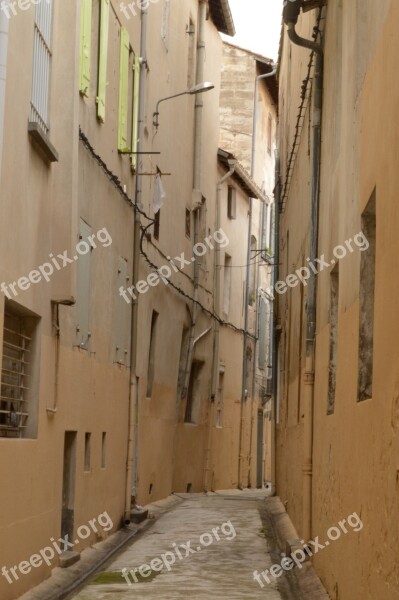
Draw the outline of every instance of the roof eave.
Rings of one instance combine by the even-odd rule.
[[[234,37],[236,33],[233,18],[228,0],[209,0],[209,4],[212,18],[219,32],[223,33],[229,36]]]
[[[238,161],[234,155],[219,148],[218,153],[218,158],[220,163],[227,168],[229,167],[229,160],[236,160],[235,170],[232,176],[233,177],[238,180],[239,185],[248,196],[249,197],[257,198],[263,202],[267,202],[268,200],[267,196],[262,192],[252,177]]]

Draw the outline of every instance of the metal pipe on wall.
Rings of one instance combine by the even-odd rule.
[[[208,492],[209,486],[208,475],[210,471],[210,466],[212,450],[212,429],[213,425],[214,405],[216,400],[219,369],[219,353],[220,325],[219,321],[215,319],[214,326],[213,355],[211,387],[211,402],[208,427],[207,447],[205,453],[203,484],[204,490]],[[220,279],[222,266],[220,260],[221,251],[219,243],[215,248],[214,273],[214,300],[213,309],[216,316],[220,317],[220,288],[221,284]],[[230,170],[220,179],[217,186],[216,205],[215,231],[219,231],[221,224],[221,200],[223,188],[223,184],[233,175],[236,167],[236,161],[229,159]]]
[[[196,94],[195,111],[194,139],[193,174],[193,202],[194,224],[194,245],[198,243],[199,233],[199,225],[202,202],[201,182],[202,152],[202,130],[203,108],[203,94]],[[189,340],[183,390],[183,398],[187,396],[192,365],[194,354],[194,346],[195,332],[198,314],[199,284],[199,263],[195,259],[194,266],[194,293],[191,326]],[[196,86],[204,81],[204,76],[205,54],[206,49],[205,40],[205,29],[207,14],[208,0],[200,0],[198,15],[197,65],[196,72]]]
[[[246,278],[244,316],[244,329],[243,352],[242,379],[242,384],[240,408],[239,444],[238,453],[238,486],[241,490],[243,487],[241,476],[243,457],[243,439],[244,421],[244,405],[248,395],[247,383],[248,371],[247,357],[248,349],[248,332],[249,310],[250,288],[250,269],[251,249],[252,227],[253,201],[252,196],[249,199],[248,223],[247,246],[247,257]]]
[[[312,531],[312,490],[313,468],[313,427],[315,364],[316,307],[316,276],[312,273],[308,286],[307,309],[305,375],[304,412],[305,412],[304,435],[303,480],[303,531],[304,539],[311,539]],[[322,105],[323,59],[323,54],[317,53],[316,58],[314,85],[313,129],[312,184],[311,215],[310,248],[309,257],[312,265],[317,257],[318,237],[319,207],[320,174],[321,162],[321,127]]]
[[[3,152],[4,130],[5,102],[6,93],[7,71],[8,44],[9,20],[6,15],[5,10],[0,10],[0,179],[1,177]],[[3,9],[8,5],[8,0],[3,4]]]
[[[271,354],[272,352],[272,409],[271,434],[272,438],[271,443],[271,450],[272,454],[271,461],[271,479],[272,495],[276,490],[276,455],[275,434],[278,417],[278,320],[279,316],[278,311],[279,307],[277,298],[273,301],[272,322],[273,333]],[[275,191],[274,232],[273,249],[274,263],[272,284],[273,296],[274,294],[274,287],[279,278],[280,245],[279,232],[279,216],[281,197],[280,162],[279,154],[277,149],[276,156],[276,174],[275,178],[276,182]]]
[[[305,380],[304,401],[304,412],[305,416],[304,427],[303,478],[303,512],[302,535],[305,540],[311,539],[312,529],[312,498],[313,476],[313,446],[315,358],[316,310],[316,277],[313,271],[308,282],[306,335]],[[301,37],[297,34],[295,28],[303,1],[294,2],[290,1],[295,15],[284,14],[289,37],[294,44],[313,50],[316,55],[313,90],[313,106],[312,113],[313,129],[311,171],[311,200],[309,258],[312,263],[317,258],[321,159],[321,131],[323,87],[323,50],[321,45]]]
[[[137,492],[138,452],[139,389],[139,383],[137,371],[138,319],[138,299],[132,301],[131,322],[130,370],[129,405],[128,443],[127,456],[127,469],[124,519],[126,523],[130,522],[130,518],[132,502],[136,502]],[[138,121],[137,170],[135,190],[135,197],[137,206],[141,207],[142,189],[142,178],[140,174],[143,170],[141,166],[144,135],[145,125],[145,109],[147,62],[147,40],[148,18],[148,8],[142,8],[141,18],[140,67],[140,79],[139,102]],[[134,217],[133,259],[132,280],[133,285],[139,280],[141,220],[140,214],[136,209]]]
[[[251,250],[252,228],[253,206],[253,199],[250,197],[248,235],[247,262],[245,303],[244,312],[244,333],[243,354],[241,408],[240,413],[239,447],[238,468],[238,486],[242,488],[241,475],[242,451],[243,421],[243,405],[248,395],[248,391],[246,383],[248,376],[248,327],[250,288],[250,274]],[[255,172],[256,146],[257,136],[258,104],[259,81],[275,76],[278,68],[273,64],[272,72],[255,77],[252,142],[251,153],[251,178],[254,178]],[[248,470],[248,480],[250,484],[250,473],[252,457],[252,444],[254,420],[253,413],[254,394],[256,370],[257,338],[257,332],[259,323],[258,318],[258,310],[259,296],[257,287],[255,303],[256,310],[255,321],[256,319],[253,360],[253,375],[251,399],[251,414],[250,437],[249,459]],[[259,265],[258,264],[256,279],[259,280]]]

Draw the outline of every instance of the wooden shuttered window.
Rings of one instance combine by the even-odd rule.
[[[130,44],[129,36],[127,30],[121,26],[120,35],[120,69],[119,92],[119,109],[118,132],[118,151],[126,153],[132,153],[131,158],[131,166],[136,169],[137,161],[137,157],[136,153],[138,142],[138,120],[139,98],[140,70],[141,68],[139,55],[133,55],[133,63],[131,63],[132,50]]]
[[[133,96],[132,119],[132,152],[136,152],[138,145],[138,128],[139,96],[140,74],[140,57],[137,55],[135,55],[133,69],[134,69],[133,86]],[[131,164],[134,169],[138,168],[137,167],[137,154],[132,154],[131,159]]]
[[[130,146],[128,143],[128,107],[129,65],[130,49],[129,36],[127,30],[121,26],[120,33],[120,67],[119,90],[119,111],[118,134],[118,150],[122,152],[130,152]]]
[[[82,0],[81,15],[81,36],[80,59],[80,84],[79,88],[81,93],[86,96],[89,96],[90,74],[91,50],[92,20],[92,0]]]
[[[97,102],[97,117],[101,122],[105,122],[106,91],[107,85],[107,74],[108,52],[109,30],[110,0],[101,0],[100,9],[99,49],[98,79]]]

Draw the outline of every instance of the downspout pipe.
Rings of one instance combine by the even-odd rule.
[[[210,484],[209,478],[212,450],[212,434],[214,409],[217,393],[219,366],[219,358],[220,324],[218,320],[215,320],[214,327],[213,352],[211,387],[211,402],[209,416],[207,444],[205,454],[203,481],[203,485],[204,491],[208,492]],[[220,317],[221,311],[221,296],[220,292],[221,286],[221,270],[222,266],[220,258],[221,254],[220,245],[215,246],[214,275],[214,301],[213,305],[214,313],[217,317]],[[237,161],[233,159],[228,160],[230,169],[219,181],[217,185],[215,231],[219,230],[221,226],[221,203],[222,199],[223,185],[235,172]]]
[[[323,54],[323,51],[320,45],[312,41],[299,36],[296,31],[294,23],[289,23],[287,27],[287,33],[289,38],[293,44],[309,49],[313,51],[317,54]]]
[[[138,458],[138,434],[139,412],[139,382],[137,372],[138,325],[138,298],[132,301],[131,318],[130,373],[129,400],[129,412],[126,486],[124,520],[126,524],[130,523],[132,503],[136,503],[137,493]],[[138,122],[137,169],[135,189],[135,197],[137,206],[142,207],[142,178],[140,174],[143,170],[141,164],[142,160],[143,142],[145,138],[145,109],[147,66],[147,41],[148,19],[148,8],[142,8],[141,19],[140,66],[140,80],[139,101]],[[136,209],[134,218],[133,262],[132,275],[132,283],[133,285],[139,280],[141,222],[140,214]]]
[[[256,287],[256,294],[255,305],[256,309],[255,320],[255,334],[254,347],[252,389],[251,400],[252,404],[251,413],[250,444],[249,453],[248,476],[249,487],[251,487],[252,447],[253,433],[253,429],[255,425],[253,414],[253,407],[256,384],[256,364],[258,340],[260,300],[259,289],[259,284]],[[258,101],[259,85],[260,81],[276,76],[277,70],[277,65],[271,62],[272,72],[260,75],[255,78],[254,106],[253,113],[252,151],[251,152],[251,177],[254,179],[256,167],[257,130],[258,120]],[[261,217],[259,226],[258,239],[262,241],[262,217]],[[243,358],[243,373],[245,368],[247,372],[246,347]],[[260,267],[260,262],[258,260],[256,280],[259,282]],[[247,345],[247,338],[244,342],[244,346]],[[245,371],[245,380],[248,374]],[[265,204],[262,199],[262,204]],[[246,309],[248,312],[248,305]],[[249,285],[249,277],[248,282]]]
[[[219,318],[221,313],[221,270],[222,266],[220,258],[221,254],[221,250],[220,245],[216,245],[215,250],[214,275],[214,312]],[[218,373],[219,355],[219,345],[220,325],[219,321],[215,320],[214,332],[213,365],[211,391],[211,400],[214,401],[216,397]],[[233,159],[228,160],[230,169],[219,181],[217,186],[216,209],[216,226],[215,231],[219,231],[221,227],[221,203],[222,199],[223,185],[235,172],[237,161]]]
[[[272,325],[273,329],[272,346],[272,396],[273,400],[272,405],[272,433],[271,450],[272,454],[271,461],[271,478],[272,494],[276,493],[276,445],[275,441],[276,435],[276,427],[278,416],[278,348],[279,334],[278,330],[279,312],[279,308],[278,299],[274,298],[272,313]],[[280,247],[280,214],[281,192],[280,161],[279,150],[276,151],[276,163],[275,167],[276,173],[276,183],[274,205],[274,232],[273,249],[274,263],[272,281],[273,296],[274,294],[274,287],[279,279]]]
[[[8,3],[8,0],[3,4],[3,10],[0,10],[0,177],[1,179],[2,166],[4,134],[5,101],[6,93],[7,69],[8,44],[9,24],[9,18],[7,17],[5,9]]]
[[[255,173],[256,143],[257,131],[258,109],[258,100],[259,82],[265,79],[270,78],[275,76],[277,72],[277,65],[272,62],[272,72],[268,73],[257,76],[255,80],[255,93],[254,97],[253,122],[252,145],[251,158],[251,177],[254,178]]]
[[[202,134],[203,112],[203,93],[195,95],[194,149],[193,164],[193,203],[194,225],[194,246],[199,242],[199,230],[200,214],[202,203],[201,180],[202,152]],[[190,334],[182,398],[186,397],[187,395],[192,364],[194,355],[194,348],[195,332],[198,315],[199,285],[199,262],[195,259],[194,266],[194,281],[193,304]],[[205,51],[206,53],[205,36],[205,28],[207,16],[208,0],[199,0],[198,25],[197,59],[196,78],[196,86],[204,81]]]
[[[316,308],[317,291],[316,286],[316,276],[313,272],[308,285],[307,308],[306,341],[305,376],[305,413],[304,436],[303,487],[303,532],[305,541],[311,539],[312,529],[312,493],[313,459],[314,397],[315,365]],[[313,265],[317,257],[318,239],[320,181],[321,161],[321,127],[322,105],[323,65],[323,55],[318,53],[316,59],[314,82],[313,131],[312,176],[310,245],[309,259]]]
[[[284,4],[283,13],[283,19],[287,27],[287,33],[289,38],[293,44],[312,50],[317,54],[323,54],[322,46],[315,42],[299,36],[296,31],[296,24],[297,24],[301,9],[306,10],[306,3],[302,0],[286,0]]]
[[[242,384],[240,410],[239,440],[238,455],[238,488],[243,489],[242,477],[241,476],[243,457],[243,447],[244,413],[244,405],[248,396],[247,382],[248,374],[248,363],[247,359],[248,341],[249,304],[250,296],[250,272],[251,250],[252,225],[253,207],[253,199],[251,196],[249,199],[248,223],[247,244],[247,258],[246,277],[244,319],[243,355],[242,374]]]
[[[240,416],[239,439],[238,470],[238,487],[242,488],[243,486],[241,478],[243,441],[243,407],[248,395],[247,383],[248,375],[248,361],[247,357],[248,345],[248,332],[249,310],[250,288],[251,239],[252,235],[253,198],[249,197],[249,213],[247,251],[246,285],[245,294],[244,321],[243,363],[242,368],[242,379],[241,402]],[[252,146],[251,159],[251,177],[254,178],[255,170],[256,144],[257,130],[258,96],[259,81],[266,78],[276,75],[276,69],[274,65],[272,72],[256,77],[255,82],[255,88],[253,118]],[[256,369],[256,340],[254,346],[255,351],[253,359],[254,369]],[[256,308],[256,323],[258,317]]]
[[[313,439],[314,417],[315,348],[316,322],[316,277],[313,271],[308,283],[307,308],[306,341],[304,407],[305,416],[304,429],[303,478],[303,512],[302,535],[305,540],[311,539],[312,529]],[[314,262],[317,257],[318,241],[321,158],[321,135],[323,88],[323,74],[324,66],[322,46],[298,36],[295,31],[296,20],[287,21],[288,35],[294,44],[313,50],[316,55],[313,94],[313,129],[311,169],[311,203],[310,226],[309,253],[310,263]]]

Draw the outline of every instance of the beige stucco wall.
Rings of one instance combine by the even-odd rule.
[[[127,447],[129,369],[114,362],[119,303],[118,288],[118,258],[125,258],[131,276],[133,212],[78,139],[79,124],[108,167],[116,174],[132,199],[136,180],[130,170],[129,157],[119,155],[116,148],[119,68],[119,20],[128,30],[134,52],[139,52],[140,18],[126,19],[115,2],[111,11],[106,116],[104,125],[96,122],[95,52],[92,61],[93,76],[88,99],[78,94],[80,3],[56,3],[51,94],[51,140],[60,155],[60,161],[49,166],[28,139],[27,128],[32,75],[33,9],[22,11],[10,20],[9,55],[5,124],[5,146],[1,192],[2,232],[0,236],[1,280],[10,283],[44,262],[50,253],[74,252],[80,217],[90,224],[93,234],[105,226],[114,241],[108,248],[97,247],[91,254],[90,328],[91,336],[89,351],[76,347],[77,306],[60,306],[60,347],[58,381],[58,411],[48,416],[46,408],[54,406],[55,374],[55,331],[52,326],[51,299],[77,298],[76,264],[55,274],[49,284],[37,284],[15,300],[39,316],[41,356],[37,440],[0,440],[3,489],[0,514],[0,563],[9,567],[20,563],[60,536],[64,431],[77,431],[75,509],[75,529],[107,510],[116,528],[120,526],[124,508]],[[186,300],[162,284],[140,299],[138,372],[140,384],[138,501],[142,504],[186,489],[187,482],[193,482],[193,491],[201,490],[212,350],[212,333],[198,345],[198,355],[206,358],[199,426],[176,424],[176,390],[182,325],[187,321]],[[162,210],[159,246],[169,256],[192,255],[193,240],[185,237],[185,208],[191,208],[194,110],[194,97],[183,97],[162,106],[158,136],[152,126],[152,114],[158,99],[187,88],[188,36],[185,30],[191,16],[196,23],[198,2],[172,4],[170,16],[168,49],[161,38],[163,3],[150,4],[148,56],[149,71],[146,104],[146,150],[162,152],[142,161],[145,172],[154,172],[157,166],[172,176],[163,178],[167,198]],[[206,79],[215,82],[215,90],[205,96],[202,157],[203,171],[201,188],[207,202],[206,232],[214,233],[214,208],[216,195],[221,39],[211,20],[206,21],[207,58],[205,68]],[[160,313],[153,399],[145,398],[151,314],[154,308]],[[49,575],[50,567],[39,567],[10,586],[3,576],[0,581],[0,598],[11,600]],[[202,270],[200,300],[212,309],[213,254],[209,252]],[[143,177],[143,209],[152,216],[153,177]],[[192,296],[192,266],[183,274],[177,274],[173,281]],[[91,432],[91,472],[84,472],[84,432]],[[101,433],[107,432],[107,468],[101,468]],[[153,262],[163,265],[166,261],[149,242],[144,245]],[[213,322],[200,314],[197,331],[208,328]],[[78,546],[81,550],[97,540],[94,534]],[[192,464],[187,461],[188,448],[195,448]],[[149,274],[142,261],[141,276]],[[128,315],[125,324],[128,333],[130,325]],[[0,315],[5,301],[1,296]],[[95,33],[91,45],[97,47]]]
[[[264,194],[270,207],[268,221],[263,223],[263,202],[255,197],[252,201],[252,217],[251,234],[256,242],[256,250],[271,251],[273,240],[272,235],[267,234],[263,240],[262,228],[272,227],[275,180],[275,156],[277,133],[277,107],[270,86],[270,80],[265,79],[258,82],[258,96],[256,100],[256,115],[254,98],[256,77],[262,74],[261,66],[263,62],[271,63],[268,59],[226,42],[223,46],[222,86],[220,102],[220,144],[221,148],[232,153],[251,174],[253,146],[254,119],[256,119],[256,134],[253,173],[253,178]],[[263,411],[263,395],[267,385],[267,378],[271,376],[270,339],[270,303],[267,303],[266,342],[267,354],[265,364],[260,369],[258,359],[260,341],[256,345],[256,351],[250,366],[251,372],[248,379],[248,393],[252,403],[253,423],[252,436],[253,440],[252,464],[255,468],[257,457],[257,411]],[[255,291],[253,302],[249,308],[249,323],[251,334],[255,333],[256,319],[256,310],[260,311],[257,297],[259,290],[267,291],[271,285],[272,267],[258,254],[252,253],[250,262],[255,266]],[[264,481],[271,480],[271,438],[268,421],[264,416],[263,429],[263,455],[265,466],[262,477]],[[269,114],[272,120],[271,137],[271,149],[268,148],[268,128]],[[251,479],[251,485],[256,485],[257,479],[254,472]],[[242,278],[246,280],[245,268],[242,268]],[[252,372],[255,363],[255,374]],[[246,258],[242,264],[246,266]]]
[[[328,3],[325,24],[325,61],[321,191],[320,200],[319,256],[331,257],[334,247],[345,242],[360,230],[360,217],[376,185],[377,192],[377,233],[373,382],[372,400],[357,402],[359,311],[360,251],[350,254],[340,262],[340,283],[336,398],[334,415],[327,416],[330,323],[329,310],[330,294],[329,269],[318,276],[316,359],[316,374],[314,399],[313,506],[312,538],[318,534],[323,541],[328,529],[354,512],[360,514],[364,527],[360,533],[350,532],[314,557],[314,564],[331,597],[343,600],[373,599],[383,596],[392,600],[399,596],[398,552],[396,546],[398,531],[395,515],[397,511],[397,369],[395,301],[395,277],[397,212],[395,206],[397,140],[395,134],[398,91],[395,77],[397,49],[395,32],[399,19],[396,4],[388,2]],[[277,437],[277,476],[278,490],[298,530],[302,534],[302,491],[303,415],[304,333],[300,341],[300,328],[305,316],[301,306],[299,289],[295,288],[279,299],[283,329],[280,345],[280,418]],[[305,122],[286,209],[281,218],[281,279],[302,265],[307,256],[307,230],[310,194],[309,190],[308,117]],[[281,155],[283,180],[296,112],[308,52],[292,46],[292,64],[288,62],[289,42],[285,37],[280,77],[281,95]],[[315,12],[301,19],[299,31],[307,37],[314,22]]]
[[[207,416],[209,405],[213,336],[211,331],[196,346],[194,358],[204,362],[200,383],[200,407],[195,424],[184,423],[185,402],[177,401],[178,372],[183,325],[189,326],[188,311],[192,311],[192,302],[162,284],[149,292],[140,307],[139,338],[142,342],[139,358],[141,428],[139,435],[139,503],[166,496],[172,491],[185,491],[191,482],[193,492],[202,491]],[[148,135],[145,143],[148,150],[160,151],[162,155],[145,161],[146,170],[158,168],[172,175],[162,178],[167,196],[161,212],[160,242],[153,240],[154,246],[145,243],[145,251],[158,266],[168,263],[155,247],[172,258],[184,252],[189,261],[193,256],[194,236],[192,219],[191,238],[185,236],[185,211],[192,208],[194,117],[195,98],[191,96],[181,97],[161,105],[159,130],[156,136],[152,124],[152,113],[158,100],[187,88],[189,39],[186,28],[191,18],[197,26],[197,1],[171,6],[169,43],[167,52],[161,37],[159,26],[163,4],[154,5],[155,18],[149,32],[149,68],[157,68],[158,78],[149,76],[147,100],[148,110],[146,120]],[[204,79],[213,83],[216,89],[203,95],[203,138],[201,156],[201,191],[206,200],[206,216],[198,240],[203,242],[203,231],[212,236],[215,231],[215,206],[217,175],[218,115],[220,82],[221,39],[210,19],[205,28],[206,57],[204,69]],[[151,315],[153,309],[159,312],[156,355],[156,377],[151,401],[146,398],[147,369]],[[205,255],[200,274],[200,303],[212,310],[212,297],[214,252],[210,251]],[[182,273],[173,274],[171,281],[191,297],[193,296],[193,266],[187,266]],[[148,214],[152,214],[153,178],[144,178],[143,202]],[[195,337],[214,325],[212,320],[199,311]],[[150,272],[142,262],[142,276]],[[148,495],[152,483],[152,495]]]
[[[105,143],[95,136],[96,126],[86,118],[77,89],[79,45],[80,10],[74,3],[56,3],[54,22],[54,44],[51,103],[51,140],[60,154],[60,162],[49,166],[28,139],[27,128],[32,75],[33,9],[22,11],[10,19],[9,56],[5,121],[5,147],[1,188],[2,231],[0,245],[2,282],[12,282],[47,261],[49,255],[68,251],[68,256],[73,256],[78,237],[79,216],[90,222],[93,233],[106,226],[113,240],[111,247],[94,250],[92,256],[91,324],[92,338],[90,352],[76,348],[76,307],[60,307],[60,345],[57,413],[48,415],[46,408],[55,406],[55,331],[52,325],[51,299],[76,298],[76,264],[55,273],[49,283],[38,283],[25,292],[20,291],[15,301],[39,316],[40,363],[38,397],[38,431],[36,439],[16,440],[1,439],[1,474],[3,485],[0,514],[1,546],[1,564],[11,568],[50,544],[50,538],[60,538],[61,519],[64,431],[77,431],[75,494],[75,536],[77,528],[107,510],[116,530],[123,515],[127,437],[127,410],[128,372],[113,364],[111,357],[114,341],[111,333],[115,326],[115,293],[118,255],[130,256],[131,212],[103,174],[95,168],[79,145],[78,128],[80,122],[98,146]],[[45,565],[34,569],[11,585],[2,577],[0,583],[0,596],[6,600],[17,597],[49,574],[50,568]],[[91,471],[84,472],[84,432],[91,432]],[[101,432],[107,432],[106,468],[101,467]],[[79,550],[98,540],[93,533],[86,541],[80,541]],[[3,315],[4,300],[1,296],[1,311]]]
[[[78,347],[78,307],[59,305],[59,356],[57,364],[56,314],[50,300],[77,300],[78,291],[76,263],[54,273],[50,282],[34,285],[16,298],[16,302],[39,317],[38,342],[41,366],[37,373],[37,416],[33,410],[29,420],[38,423],[37,438],[20,440],[0,439],[1,475],[5,483],[0,505],[0,565],[16,566],[60,536],[65,431],[77,431],[74,515],[74,537],[78,528],[107,510],[117,530],[124,514],[129,404],[129,369],[115,360],[121,312],[119,265],[121,257],[127,261],[127,276],[132,277],[133,211],[79,138],[79,125],[93,147],[133,200],[136,182],[127,156],[117,152],[117,125],[119,82],[119,25],[127,27],[133,52],[140,52],[140,17],[127,18],[113,1],[110,17],[105,124],[96,119],[96,58],[98,13],[93,10],[92,75],[88,98],[79,95],[80,3],[55,3],[50,138],[60,156],[59,162],[49,165],[28,138],[27,127],[31,91],[34,9],[22,11],[10,19],[9,56],[1,194],[0,279],[10,283],[46,261],[50,253],[75,253],[81,218],[90,226],[93,234],[106,227],[113,244],[95,249],[90,254],[89,344],[86,349]],[[191,264],[171,279],[189,298],[162,283],[139,298],[138,353],[139,402],[137,503],[143,504],[189,488],[195,493],[204,489],[207,464],[211,475],[208,482],[212,488],[238,485],[239,427],[243,417],[241,483],[252,486],[256,478],[256,423],[257,403],[252,395],[241,407],[242,334],[221,326],[220,362],[225,368],[225,399],[222,428],[216,428],[215,404],[211,403],[211,375],[215,321],[200,310],[195,335],[211,330],[197,343],[194,358],[203,361],[195,423],[184,423],[185,402],[176,399],[182,330],[190,324],[193,268]],[[147,174],[161,168],[166,196],[161,212],[159,241],[152,236],[143,242],[143,249],[158,267],[168,263],[165,256],[193,256],[193,221],[190,238],[185,235],[186,209],[192,209],[194,118],[195,98],[186,95],[161,105],[158,133],[151,124],[157,100],[186,89],[189,77],[189,37],[186,30],[190,19],[197,25],[198,1],[171,3],[167,44],[161,37],[164,3],[150,3],[148,26],[148,68],[145,104],[145,152],[141,167]],[[203,95],[202,162],[201,191],[206,203],[199,240],[216,232],[216,185],[225,171],[218,166],[222,41],[210,18],[205,25],[206,57],[204,79],[214,82],[215,90]],[[228,252],[237,266],[233,273],[230,321],[242,329],[247,253],[248,197],[236,182],[239,219],[226,223],[227,181],[223,189],[223,221],[230,243],[221,253]],[[51,567],[41,566],[10,586],[3,576],[0,580],[0,597],[12,600],[51,574]],[[213,289],[215,252],[210,250],[203,259],[200,275],[199,300],[207,310],[214,311]],[[159,312],[154,359],[155,374],[152,397],[146,398],[152,310]],[[142,209],[153,218],[154,176],[143,176]],[[85,435],[91,433],[91,468],[86,473],[84,463]],[[101,467],[102,433],[107,432],[106,467]],[[122,320],[129,349],[130,306]],[[142,257],[139,276],[144,280],[152,270]],[[79,543],[79,551],[98,540],[94,534]],[[264,143],[264,129],[259,127],[259,145]],[[1,295],[0,326],[3,319],[4,299]],[[259,212],[253,227],[259,230]]]

